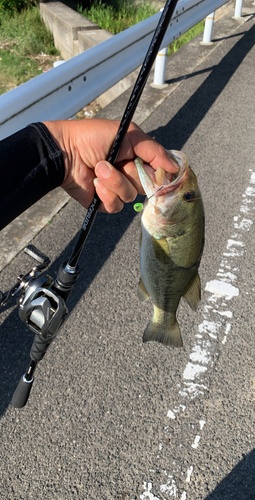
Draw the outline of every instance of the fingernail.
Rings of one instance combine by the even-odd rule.
[[[99,162],[96,166],[95,172],[97,176],[97,177],[104,178],[104,179],[108,178],[111,172],[111,170],[108,164],[107,163],[102,161],[103,162]]]
[[[105,187],[101,181],[100,183],[100,179],[96,178],[93,181],[95,189],[97,189],[99,183],[100,190],[102,194],[103,193],[106,192],[107,189]]]

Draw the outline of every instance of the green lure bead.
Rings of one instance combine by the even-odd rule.
[[[133,207],[136,212],[139,212],[143,210],[143,204],[141,203],[135,203]]]

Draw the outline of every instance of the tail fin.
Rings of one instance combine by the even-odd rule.
[[[170,325],[165,323],[158,323],[153,318],[148,325],[143,335],[143,342],[154,341],[161,343],[166,346],[177,347],[182,347],[183,343],[178,323],[175,317],[175,321]]]

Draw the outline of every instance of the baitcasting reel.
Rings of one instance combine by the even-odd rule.
[[[30,362],[25,374],[21,379],[13,396],[12,403],[15,407],[20,408],[24,406],[28,399],[32,385],[34,371],[37,364],[43,357],[50,343],[68,316],[68,310],[66,306],[66,301],[70,294],[73,286],[77,279],[79,274],[78,267],[72,268],[66,264],[61,265],[55,281],[51,276],[42,274],[45,269],[49,266],[50,262],[49,258],[32,245],[25,248],[25,252],[39,263],[26,274],[19,276],[17,282],[6,295],[0,292],[0,306],[5,306],[12,297],[18,297],[19,311],[20,318],[35,335],[33,344],[30,353]]]
[[[19,296],[18,302],[20,319],[24,322],[33,333],[38,334],[46,340],[51,340],[67,316],[68,312],[63,299],[54,292],[51,288],[54,282],[53,278],[48,275],[42,276],[42,272],[47,268],[50,263],[50,259],[31,244],[23,251],[40,263],[34,267],[25,275],[20,275],[16,284],[11,289],[6,296],[2,295],[0,305],[5,306],[12,297]]]

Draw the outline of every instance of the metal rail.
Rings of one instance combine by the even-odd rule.
[[[77,56],[57,67],[8,92],[0,97],[0,140],[33,122],[48,120],[68,119],[81,109],[141,65],[160,17],[160,13],[151,17]],[[180,0],[177,5],[170,24],[160,48],[168,45],[209,14],[225,4],[228,0]]]

